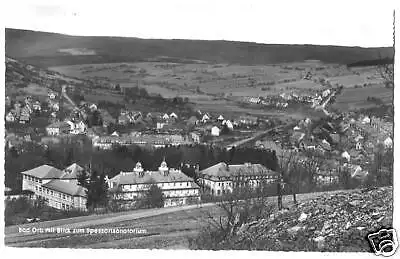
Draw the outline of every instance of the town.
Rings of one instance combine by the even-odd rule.
[[[15,53],[6,57],[5,135],[5,224],[10,234],[6,242],[12,245],[30,243],[58,245],[53,232],[36,241],[20,241],[14,227],[36,226],[60,220],[60,230],[72,221],[80,229],[103,224],[131,227],[133,220],[150,220],[178,224],[181,219],[186,232],[193,231],[191,238],[184,237],[188,247],[195,249],[231,248],[236,246],[224,240],[234,240],[251,228],[251,222],[272,224],[277,228],[284,224],[286,213],[292,213],[299,223],[311,218],[302,205],[318,207],[318,212],[334,211],[327,196],[342,202],[339,192],[356,196],[362,191],[375,198],[369,191],[380,188],[389,193],[393,184],[394,111],[393,98],[393,74],[388,75],[392,62],[384,59],[371,64],[358,58],[335,62],[309,59],[254,65],[181,59],[169,57],[153,57],[135,62],[124,60],[99,63],[64,63],[55,59],[26,60]],[[302,226],[294,224],[283,227],[289,234],[301,232]],[[348,229],[354,223],[349,221],[336,229]],[[315,200],[326,202],[323,209],[314,204]],[[319,238],[308,237],[322,249]],[[250,243],[240,243],[239,249],[252,247]],[[208,225],[194,223],[193,219],[206,221]],[[41,62],[55,62],[44,67]],[[350,200],[353,207],[361,204]],[[162,225],[146,223],[151,227]],[[139,233],[151,233],[146,229]]]

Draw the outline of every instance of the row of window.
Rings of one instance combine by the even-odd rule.
[[[157,185],[162,188],[165,187],[171,186],[176,187],[186,187],[184,186],[188,187],[190,186],[190,182],[185,182],[187,183],[181,182],[177,183],[173,182],[175,183],[158,183]],[[125,189],[134,189],[134,186],[136,185],[125,185]],[[138,186],[137,184],[136,186]]]
[[[55,192],[52,190],[46,188],[38,187],[40,186],[35,186],[35,189],[37,192],[45,194],[64,199],[64,200],[73,201],[73,196],[72,196],[57,192]]]
[[[42,184],[42,180],[38,178],[31,176],[27,175],[23,175],[23,179],[26,180],[34,182],[41,184]]]

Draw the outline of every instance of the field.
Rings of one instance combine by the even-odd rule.
[[[346,88],[344,94],[339,98],[336,107],[346,110],[366,106],[366,96],[373,96],[375,92],[384,97],[386,101],[390,99],[390,94],[388,90],[379,91],[382,83],[375,67],[351,68],[337,64],[326,64],[316,60],[308,60],[303,62],[248,66],[244,65],[216,64],[209,64],[205,62],[187,63],[154,62],[92,64],[51,67],[51,70],[73,77],[96,80],[128,87],[138,86],[146,88],[149,93],[160,94],[165,97],[172,98],[177,96],[188,97],[191,103],[195,104],[197,110],[228,114],[245,114],[299,118],[304,117],[304,112],[300,109],[289,111],[280,111],[275,109],[265,110],[258,107],[245,107],[238,104],[246,96],[255,96],[266,97],[290,92],[303,93],[310,93],[315,90],[326,89],[330,86],[320,84],[321,80],[327,82],[333,87],[342,85]],[[87,99],[91,101],[102,99],[118,102],[118,95],[111,96],[106,93],[90,94]],[[312,72],[313,80],[302,79],[307,72]],[[364,87],[360,89],[352,89],[356,86]]]
[[[344,89],[342,94],[338,96],[334,105],[332,106],[339,109],[345,111],[363,108],[367,108],[377,106],[372,102],[367,101],[367,97],[373,97],[381,99],[384,104],[389,104],[393,102],[393,89],[389,88],[385,88],[384,86],[380,85],[373,85],[373,86],[362,88],[348,88]]]

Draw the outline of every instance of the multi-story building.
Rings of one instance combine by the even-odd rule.
[[[147,171],[143,169],[141,163],[138,162],[132,172],[122,172],[109,180],[109,186],[114,194],[113,198],[124,202],[134,204],[144,195],[151,185],[156,185],[161,189],[164,196],[164,207],[184,205],[192,202],[196,202],[200,200],[200,187],[191,178],[187,176],[180,170],[168,168],[167,164],[164,160],[157,171]]]
[[[69,134],[71,129],[71,126],[66,122],[56,122],[46,127],[47,136],[48,135],[54,135]]]
[[[27,171],[21,172],[22,176],[22,190],[28,190],[34,192],[34,198],[41,198],[45,200],[48,206],[64,210],[75,209],[86,210],[86,193],[85,189],[77,184],[78,172],[83,169],[74,163],[63,171],[48,165],[43,165]]]
[[[199,183],[204,189],[209,191],[213,195],[221,195],[230,192],[232,192],[235,187],[240,187],[244,185],[249,186],[252,188],[256,188],[262,184],[273,184],[278,178],[278,173],[267,168],[260,164],[254,164],[248,163],[236,165],[229,165],[221,161],[220,163],[205,169],[198,172]]]
[[[156,135],[124,136],[101,136],[93,139],[92,144],[94,148],[103,149],[111,149],[114,145],[121,146],[138,145],[143,146],[147,146],[149,145],[157,148],[166,146],[170,145],[174,146],[185,145],[193,144],[193,142],[180,135],[174,135],[154,134]]]

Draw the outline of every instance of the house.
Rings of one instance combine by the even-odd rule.
[[[84,168],[75,163],[73,163],[73,164],[64,169],[63,172],[66,173],[62,176],[62,180],[65,181],[77,183],[77,181],[80,175],[85,172]]]
[[[170,116],[169,115],[165,113],[162,117],[163,120],[169,120],[170,118]]]
[[[69,134],[71,130],[71,126],[66,122],[55,122],[46,127],[46,129],[47,135],[51,136],[65,134]]]
[[[355,149],[358,150],[362,150],[363,148],[363,146],[361,142],[359,140],[357,143],[356,141]]]
[[[248,125],[256,125],[258,122],[258,118],[254,116],[241,116],[239,117],[239,121],[241,124]]]
[[[49,105],[52,110],[57,112],[58,111],[60,110],[60,106],[58,102],[53,102]]]
[[[30,116],[25,114],[23,115],[21,115],[19,119],[19,122],[22,124],[26,124],[30,122]]]
[[[200,139],[201,137],[199,133],[195,132],[191,132],[190,135],[190,137],[194,143],[200,143]]]
[[[302,129],[298,126],[296,126],[292,129],[295,131],[301,130]]]
[[[345,159],[349,162],[350,162],[351,157],[349,153],[346,151],[344,151],[341,155],[341,157]]]
[[[51,100],[53,100],[57,97],[56,93],[52,92],[49,92],[48,94],[48,98]]]
[[[162,122],[157,122],[156,124],[156,128],[159,129],[165,128],[163,127],[167,124]]]
[[[14,111],[10,111],[6,116],[5,119],[7,122],[15,122],[17,119],[16,113]]]
[[[225,125],[228,129],[233,130],[234,127],[231,121],[229,120],[224,120],[222,123],[222,125]]]
[[[274,183],[278,178],[278,173],[271,170],[260,164],[254,164],[248,163],[233,165],[229,165],[223,162],[217,164],[198,172],[199,183],[202,188],[208,191],[213,195],[219,196],[220,195],[231,192],[234,188],[246,185],[255,188],[263,183],[270,184]]]
[[[93,112],[97,110],[97,105],[93,103],[89,106],[90,111],[92,111]]]
[[[215,126],[214,125],[211,129],[211,135],[214,136],[219,136],[221,131],[219,127]]]
[[[73,123],[71,129],[70,133],[73,134],[82,134],[86,133],[87,129],[87,125],[82,121],[80,121],[76,123]]]
[[[211,118],[211,116],[207,114],[204,114],[202,117],[201,122],[203,123],[207,123]]]
[[[222,115],[218,115],[220,116],[216,119],[221,122],[225,119],[224,118]]]
[[[41,111],[41,103],[38,101],[36,101],[36,102],[32,104],[32,109],[35,111]]]
[[[251,97],[247,100],[251,103],[254,104],[259,104],[261,101],[262,100],[258,97]]]
[[[327,89],[323,91],[322,94],[323,97],[327,97],[331,92],[330,89]]]
[[[173,111],[169,116],[169,118],[178,119],[178,117]]]
[[[109,179],[108,183],[112,194],[112,198],[126,204],[126,206],[135,205],[138,200],[143,197],[146,191],[153,185],[158,186],[162,191],[164,198],[164,207],[178,206],[200,202],[200,188],[192,179],[187,176],[180,170],[169,168],[165,160],[161,164],[157,171],[150,171],[144,170],[141,163],[137,162],[134,169],[130,172],[121,172],[113,178]]]
[[[383,142],[385,146],[385,148],[392,148],[393,146],[393,141],[391,137],[387,137]]]
[[[115,131],[110,135],[114,137],[119,137],[120,136],[118,132],[116,131]]]
[[[371,119],[367,116],[363,118],[361,122],[363,124],[369,124],[371,121]]]
[[[28,190],[34,192],[34,197],[43,199],[48,206],[63,210],[77,209],[82,210],[86,210],[86,190],[75,182],[68,180],[68,173],[48,165],[43,165],[27,171],[21,172],[22,178],[22,190]]]

